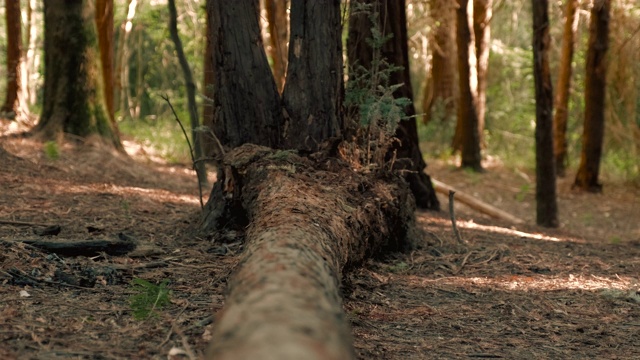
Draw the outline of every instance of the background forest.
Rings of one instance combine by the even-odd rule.
[[[168,12],[166,0],[116,0],[114,16],[115,30],[115,106],[118,125],[122,132],[154,149],[159,156],[171,162],[190,162],[189,153],[179,128],[161,95],[168,95],[185,124],[188,118],[185,81],[168,31]],[[535,167],[534,135],[535,111],[532,59],[531,3],[524,0],[498,0],[493,3],[493,13],[490,19],[490,50],[487,81],[483,158],[490,164],[503,164],[510,168],[529,170]],[[608,181],[638,182],[640,170],[637,159],[640,154],[640,67],[637,62],[640,55],[640,7],[635,0],[616,0],[612,2],[608,58],[605,143],[601,175]],[[434,89],[430,81],[434,54],[441,50],[434,38],[438,29],[444,23],[438,10],[447,1],[429,0],[408,0],[407,10],[412,81],[418,113],[429,117],[429,123],[418,121],[422,150],[426,157],[454,160],[450,146],[455,128],[455,111],[450,112],[442,101],[430,104]],[[569,172],[577,167],[580,153],[584,105],[585,56],[587,48],[590,1],[579,1],[567,129]],[[23,35],[23,47],[26,51],[28,107],[34,116],[40,113],[43,90],[43,18],[41,1],[21,0]],[[203,93],[203,74],[205,15],[203,0],[177,1],[178,28],[189,64],[196,79],[199,94]],[[552,39],[550,55],[552,78],[555,87],[561,53],[564,22],[565,1],[555,1],[550,6],[550,31]],[[0,70],[6,72],[6,31],[0,31]],[[270,38],[267,15],[263,8],[263,37]],[[4,28],[6,19],[4,6],[0,5],[0,26]],[[451,64],[455,64],[455,53],[447,54],[445,48],[445,55],[450,57]],[[1,81],[0,94],[5,94],[6,81]],[[197,101],[202,104],[203,96],[197,96]]]
[[[640,226],[636,215],[640,190],[640,5],[637,0],[341,0],[321,2],[298,0],[5,0],[0,6],[0,101],[13,91],[11,62],[22,65],[17,101],[0,112],[0,358],[213,358],[226,353],[232,359],[296,353],[300,347],[311,353],[342,353],[334,358],[385,359],[442,358],[640,358],[637,335],[640,318]],[[566,117],[566,161],[558,162],[558,137],[551,136],[563,113]],[[601,124],[605,124],[604,151],[600,154]],[[201,140],[204,154],[191,153]],[[11,36],[19,32],[20,52]],[[202,173],[206,161],[217,166]]]

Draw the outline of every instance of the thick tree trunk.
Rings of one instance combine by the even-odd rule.
[[[342,126],[341,113],[343,97],[342,50],[340,0],[330,0],[322,6],[303,0],[291,0],[291,24],[288,67],[286,81],[282,95],[284,107],[287,113],[284,128],[285,147],[298,149],[312,152],[318,149],[318,145],[332,137],[340,137]]]
[[[536,144],[536,188],[537,224],[547,227],[555,227],[559,225],[557,212],[555,162],[553,151],[553,124],[552,120],[553,102],[553,97],[549,61],[550,36],[549,31],[548,0],[532,0],[533,18],[533,40],[534,62],[534,72],[536,99],[536,128],[535,132]]]
[[[575,42],[574,38],[577,30],[579,17],[576,14],[579,0],[567,0],[565,14],[565,20],[562,44],[562,50],[558,74],[555,104],[554,129],[554,152],[557,176],[564,177],[565,175],[567,163],[567,134],[568,106],[571,84],[572,68],[572,64]]]
[[[455,35],[456,31],[455,4],[452,0],[430,0],[430,15],[433,26],[432,34],[433,48],[430,75],[426,81],[423,99],[424,122],[429,123],[437,113],[438,120],[445,121],[455,121],[457,98],[457,75],[456,71],[457,53]]]
[[[396,98],[407,98],[412,102],[404,108],[404,114],[409,118],[400,122],[395,134],[400,143],[393,143],[387,158],[394,155],[399,159],[409,159],[412,164],[405,169],[410,171],[405,176],[416,199],[418,207],[426,209],[439,210],[439,202],[429,176],[423,172],[427,166],[420,150],[415,116],[416,112],[413,102],[413,93],[409,65],[405,5],[405,0],[366,0],[360,2],[374,5],[373,10],[379,12],[379,24],[375,25],[385,35],[394,35],[380,48],[381,56],[391,65],[401,69],[390,74],[389,84],[404,84],[393,93]],[[348,47],[348,58],[351,66],[359,65],[370,69],[374,60],[374,49],[368,44],[366,39],[372,39],[371,28],[374,26],[366,13],[350,17]],[[354,1],[351,6],[358,2]]]
[[[284,127],[284,118],[277,89],[263,48],[257,13],[257,2],[248,0],[236,1],[226,3],[221,0],[213,0],[209,10],[212,15],[212,38],[214,62],[217,66],[214,96],[214,132],[222,144],[231,148],[250,143],[276,148],[281,147]],[[289,131],[296,130],[289,124]]]
[[[98,35],[98,40],[102,69],[102,78],[104,86],[104,91],[107,111],[111,121],[115,123],[114,92],[114,4],[113,0],[96,0],[96,20]]]
[[[279,91],[282,92],[284,85],[288,58],[289,24],[287,12],[288,0],[265,0],[265,5],[267,16],[270,39],[270,55],[272,59],[274,76]]]
[[[491,36],[490,25],[492,17],[492,12],[493,0],[473,0],[473,24],[475,44],[475,50],[477,61],[477,103],[478,125],[478,134],[480,138],[480,145],[484,146],[483,136],[485,125],[486,101],[487,78],[491,45]]]
[[[196,100],[196,87],[191,70],[185,55],[180,37],[179,36],[177,26],[177,12],[175,4],[175,0],[169,0],[168,4],[170,16],[169,27],[170,35],[174,44],[179,61],[183,74],[187,91],[187,98],[188,110],[191,128],[193,152],[192,156],[197,160],[193,165],[197,175],[200,188],[208,184],[205,164],[202,160],[203,157],[202,152],[201,138],[199,134],[199,121]],[[140,89],[143,85],[139,83],[137,85]],[[140,102],[139,96],[137,101]]]
[[[22,42],[21,35],[21,16],[20,1],[12,0],[5,0],[5,10],[6,22],[7,40],[6,67],[7,71],[6,76],[6,94],[4,103],[0,109],[0,114],[5,114],[12,119],[20,116],[20,99],[19,95],[21,91],[20,87],[21,69]]]
[[[335,162],[330,171],[316,170],[318,164],[290,153],[247,144],[228,153],[224,161],[225,173],[237,174],[227,196],[240,198],[251,224],[246,232],[245,247],[238,269],[230,279],[225,307],[217,317],[209,359],[354,359],[349,328],[346,324],[338,285],[344,268],[360,263],[364,258],[380,251],[397,251],[407,246],[406,240],[413,223],[414,201],[398,182],[369,179]]]
[[[98,135],[118,149],[123,150],[117,129],[109,119],[103,94],[100,59],[98,49],[94,2],[87,0],[49,0],[44,3],[45,19],[45,83],[43,108],[40,121],[35,129],[36,133],[46,139],[56,139],[66,133],[84,137],[94,134]]]
[[[591,15],[589,42],[587,54],[585,89],[585,114],[581,160],[573,187],[592,192],[601,192],[602,186],[598,180],[604,134],[604,119],[607,68],[606,57],[608,47],[610,0],[595,0]]]
[[[475,50],[475,43],[472,31],[472,21],[470,17],[470,0],[458,0],[458,6],[456,10],[459,83],[460,98],[458,108],[458,118],[453,143],[453,149],[461,151],[461,166],[482,172],[479,126],[477,101],[477,72]]]

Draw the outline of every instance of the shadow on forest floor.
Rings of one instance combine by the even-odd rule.
[[[195,175],[186,166],[159,164],[149,160],[142,147],[130,158],[114,154],[95,144],[62,147],[57,161],[47,157],[42,144],[27,138],[0,138],[0,195],[0,222],[0,247],[0,358],[80,359],[85,358],[123,359],[142,358],[165,359],[172,348],[178,348],[194,359],[202,355],[210,339],[211,314],[222,307],[226,278],[237,260],[239,241],[223,246],[196,238],[188,232],[197,218],[199,203]],[[446,214],[423,212],[416,214],[423,233],[414,251],[368,262],[347,275],[344,288],[346,311],[352,325],[358,357],[365,359],[478,358],[640,358],[637,335],[640,330],[640,299],[638,277],[640,266],[640,227],[633,209],[640,201],[638,188],[606,186],[604,195],[588,195],[569,192],[567,184],[560,183],[561,230],[549,230],[533,226],[533,186],[527,176],[496,167],[475,177],[442,164],[431,165],[429,171],[435,177],[528,221],[514,232],[510,225],[489,219],[457,204],[458,225],[468,245],[457,246]],[[144,245],[130,256],[58,257],[15,241],[39,237],[32,231],[50,223],[62,226],[58,238],[110,239],[124,234]],[[130,306],[131,280],[139,278],[156,283],[169,279],[172,303],[155,317],[144,321],[134,320]],[[90,287],[81,282],[89,276],[94,281]]]

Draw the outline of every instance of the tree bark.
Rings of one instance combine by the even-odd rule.
[[[267,15],[270,38],[270,55],[272,59],[274,76],[279,92],[282,92],[284,85],[287,66],[287,61],[289,33],[289,24],[287,12],[288,0],[265,0],[265,6]]]
[[[214,97],[214,132],[222,144],[231,148],[250,143],[277,148],[282,146],[284,119],[276,86],[263,48],[257,14],[258,9],[256,2],[248,0],[234,1],[227,4],[220,0],[213,0],[210,9],[212,20],[212,38],[214,62],[217,66]],[[244,70],[249,68],[253,70],[250,72]],[[289,131],[294,131],[294,127],[290,127]],[[239,102],[235,99],[245,99]]]
[[[331,0],[322,6],[303,0],[291,0],[291,6],[289,59],[286,81],[282,95],[283,105],[287,113],[284,128],[285,146],[311,152],[318,150],[318,145],[332,137],[340,137],[342,128],[341,113],[343,96],[342,50],[340,0]]]
[[[199,121],[196,100],[196,87],[191,70],[185,55],[180,37],[179,36],[177,26],[177,12],[175,4],[175,0],[169,0],[168,4],[170,16],[169,27],[170,35],[174,44],[180,65],[184,76],[187,93],[188,111],[190,120],[193,150],[192,148],[194,158],[197,160],[193,165],[197,175],[200,188],[208,183],[205,164],[202,160],[203,156],[202,151],[201,138],[199,134]],[[143,86],[140,82],[137,87]],[[141,100],[138,97],[138,102]]]
[[[536,190],[537,224],[547,227],[555,227],[559,226],[556,193],[555,159],[553,152],[553,123],[552,119],[553,103],[553,97],[549,61],[550,38],[549,31],[548,0],[532,0],[533,20],[533,41],[534,63],[534,73],[536,100],[536,128],[535,132],[536,146]]]
[[[430,0],[430,15],[433,26],[432,34],[433,48],[430,75],[426,81],[423,99],[424,122],[429,123],[436,114],[441,121],[450,121],[456,116],[457,100],[457,75],[456,71],[457,53],[455,35],[456,31],[455,14],[455,3],[449,0]]]
[[[415,197],[418,207],[425,209],[439,210],[439,202],[429,176],[424,171],[427,166],[420,151],[416,120],[416,112],[413,102],[413,93],[409,65],[405,4],[404,0],[367,0],[359,2],[374,5],[373,10],[379,12],[379,24],[373,25],[366,13],[350,17],[348,45],[348,58],[351,66],[360,65],[367,69],[371,68],[374,57],[373,48],[368,44],[366,39],[372,39],[371,29],[374,25],[382,31],[383,36],[393,34],[392,38],[382,45],[381,56],[391,65],[401,69],[390,74],[389,84],[403,84],[392,94],[397,98],[407,98],[412,102],[404,108],[404,114],[409,118],[400,122],[394,136],[400,140],[392,145],[387,156],[389,160],[394,155],[399,159],[409,159],[411,165],[404,170],[409,170],[405,176]],[[351,6],[358,2],[354,1]]]
[[[215,139],[213,135],[214,121],[214,109],[213,102],[214,97],[215,69],[213,55],[212,13],[210,12],[212,0],[206,0],[206,14],[205,37],[205,48],[203,68],[204,72],[202,93],[204,94],[204,99],[202,103],[202,118],[203,126],[209,130],[200,133],[202,142],[203,154],[206,157],[211,157],[214,155],[216,146]]]
[[[339,286],[344,268],[360,263],[364,258],[381,251],[399,250],[405,247],[415,206],[411,197],[394,181],[371,180],[344,167],[331,171],[316,171],[312,160],[248,144],[233,150],[225,156],[224,165],[227,173],[244,174],[234,179],[233,196],[241,197],[251,224],[247,230],[245,249],[238,268],[230,280],[224,309],[218,315],[213,333],[213,340],[209,359],[355,359],[349,327],[345,323]],[[364,187],[357,184],[364,180]],[[274,164],[273,157],[280,159]]]
[[[343,270],[378,252],[399,250],[408,247],[414,227],[415,204],[404,182],[396,175],[386,173],[379,177],[352,170],[345,159],[337,158],[342,139],[327,138],[343,134],[341,115],[342,81],[340,47],[339,1],[324,2],[323,7],[309,8],[315,3],[293,0],[291,12],[292,46],[284,97],[294,100],[282,105],[261,43],[256,0],[232,1],[212,0],[208,9],[212,15],[213,53],[216,66],[214,103],[216,114],[214,129],[224,148],[219,149],[218,180],[214,185],[201,225],[202,229],[217,240],[226,237],[244,237],[244,252],[237,268],[231,277],[224,309],[217,316],[208,359],[353,359],[355,355],[340,296],[339,286]],[[283,106],[286,110],[290,131],[306,131],[312,142],[292,142],[293,135],[285,137]],[[322,102],[328,106],[322,115],[313,102]],[[313,145],[319,149],[305,158]],[[325,52],[318,52],[324,43]],[[297,119],[304,119],[305,127]]]
[[[595,0],[591,14],[589,41],[586,63],[585,96],[585,113],[581,160],[574,184],[574,187],[591,192],[602,192],[602,186],[598,180],[604,135],[606,80],[607,65],[606,58],[609,42],[608,38],[609,32],[609,16],[611,4],[610,0]]]
[[[87,0],[49,0],[44,3],[45,19],[45,83],[43,108],[40,121],[34,131],[45,139],[57,139],[64,133],[85,137],[93,134],[98,135],[119,150],[123,150],[117,129],[109,119],[104,100],[100,60],[98,49],[94,2]]]
[[[453,149],[461,151],[461,166],[476,171],[482,171],[478,113],[477,84],[477,71],[475,51],[475,43],[472,31],[472,21],[470,21],[469,0],[458,0],[458,7],[456,11],[459,82],[460,100],[458,107],[458,118],[453,143]]]
[[[106,106],[110,120],[115,123],[114,92],[114,4],[113,0],[96,0],[96,20],[98,35],[98,41],[100,52],[100,56],[102,68],[102,78],[104,86],[104,90]]]
[[[486,105],[487,78],[491,45],[491,36],[490,25],[492,17],[492,12],[493,0],[473,0],[473,24],[475,44],[475,52],[477,60],[477,102],[478,124],[478,132],[480,145],[484,147],[484,136]]]
[[[571,86],[572,64],[575,42],[575,34],[577,30],[579,17],[576,14],[579,0],[567,0],[566,4],[564,29],[563,33],[562,48],[557,84],[555,103],[554,130],[554,152],[557,176],[564,177],[566,172],[567,162],[567,135],[568,105]]]
[[[7,67],[6,82],[6,94],[4,102],[0,110],[0,114],[5,114],[9,117],[14,119],[20,116],[20,99],[19,95],[21,91],[21,58],[22,54],[21,21],[21,16],[20,1],[12,0],[5,0],[6,32],[7,30],[7,46],[6,63]]]

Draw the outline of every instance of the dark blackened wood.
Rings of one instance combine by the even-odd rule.
[[[608,48],[610,0],[595,0],[591,15],[589,42],[587,57],[585,87],[585,114],[581,160],[574,184],[574,187],[591,192],[602,192],[602,186],[598,181],[604,136],[606,77],[607,68],[606,55]]]
[[[285,147],[314,152],[322,142],[333,137],[342,136],[342,118],[343,84],[340,0],[331,0],[320,2],[301,0],[291,0],[291,7],[289,57],[286,82],[283,93],[283,103],[288,116],[285,132]]]
[[[418,207],[426,209],[438,210],[440,205],[433,187],[430,178],[424,171],[427,166],[420,151],[413,99],[408,53],[407,24],[404,0],[367,0],[359,2],[373,5],[372,11],[379,11],[379,27],[384,35],[393,34],[393,37],[382,46],[381,55],[389,64],[402,68],[390,75],[389,84],[404,84],[393,95],[398,98],[406,98],[412,101],[403,110],[408,119],[400,122],[395,135],[400,141],[392,146],[388,158],[394,151],[399,159],[406,158],[411,160],[411,166],[406,170],[410,170],[405,177],[409,183]],[[350,17],[348,44],[348,57],[351,67],[357,64],[370,69],[374,57],[372,48],[365,40],[372,37],[371,32],[372,24],[367,14],[363,13]],[[351,3],[352,7],[359,1],[355,1]]]
[[[229,1],[223,0],[212,0],[208,8],[211,18],[211,42],[213,46],[213,59],[216,67],[214,89],[214,131],[223,146],[232,148],[248,142],[276,148],[281,146],[282,133],[284,120],[277,89],[267,59],[262,42],[258,17],[258,1],[248,0]]]
[[[555,161],[553,143],[553,92],[550,73],[549,60],[550,37],[549,32],[548,0],[532,0],[533,20],[533,36],[534,70],[536,101],[536,127],[535,131],[536,147],[536,188],[537,224],[548,227],[555,227],[559,226],[556,193]]]

